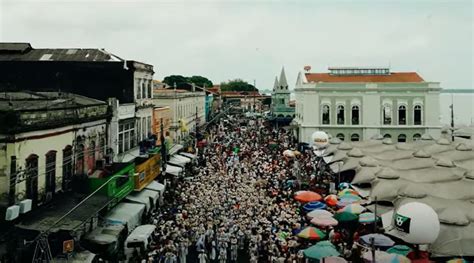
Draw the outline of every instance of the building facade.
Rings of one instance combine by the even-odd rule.
[[[110,127],[111,135],[114,139],[109,141],[109,150],[115,157],[117,161],[129,161],[139,153],[137,146],[151,135],[151,122],[153,111],[152,98],[154,66],[131,60],[125,60],[103,49],[35,49],[28,43],[0,43],[0,70],[2,74],[0,81],[1,90],[18,91],[26,90],[37,91],[58,91],[67,92],[105,101],[111,98],[116,98],[118,105],[114,108],[118,111],[130,109],[130,104],[135,104],[134,116],[130,118],[117,118],[120,122],[111,122],[114,127]]]
[[[300,141],[309,142],[313,132],[321,130],[342,140],[358,141],[382,136],[400,142],[417,140],[424,134],[428,134],[434,137],[439,137],[441,129],[439,114],[439,106],[440,82],[427,82],[414,72],[392,72],[387,68],[330,68],[328,73],[302,73],[298,75],[295,92],[296,104],[296,111],[295,120],[298,126],[297,135]]]
[[[161,127],[162,125],[163,135],[166,138],[170,136],[170,128],[172,120],[171,115],[171,110],[169,106],[165,106],[163,107],[156,107],[154,108],[153,117],[153,121],[152,125],[153,127],[153,134],[155,134],[157,138],[156,144],[157,146],[161,146],[161,139],[160,139],[162,135],[161,131]]]
[[[0,95],[0,118],[3,124],[0,129],[0,142],[2,146],[0,150],[0,202],[3,207],[15,205],[26,199],[31,200],[33,209],[39,205],[49,202],[58,191],[66,192],[80,186],[80,180],[93,173],[97,161],[105,157],[108,112],[108,105],[104,102],[73,94],[50,92],[5,92]]]
[[[195,91],[189,91],[177,89],[163,88],[155,88],[154,93],[154,105],[158,107],[170,107],[171,121],[169,132],[170,132],[170,136],[175,143],[183,143],[189,137],[190,133],[196,131],[196,126],[199,126],[205,123],[205,92]]]

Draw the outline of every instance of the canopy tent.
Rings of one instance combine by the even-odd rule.
[[[183,156],[179,154],[175,154],[177,155],[173,155],[171,158],[171,159],[175,159],[179,160],[184,163],[186,164],[191,162],[191,158]]]
[[[171,165],[167,165],[166,168],[165,172],[173,175],[176,176],[181,176],[182,172],[183,172],[183,168],[176,166],[171,163]]]
[[[156,205],[159,198],[160,193],[156,191],[144,189],[142,191],[138,192],[133,192],[126,197],[125,200],[126,200],[137,203],[144,204],[146,208],[147,213],[153,210],[153,206]]]
[[[151,183],[144,188],[146,189],[156,191],[161,193],[162,194],[165,190],[165,185],[162,184],[157,182],[158,181],[151,181],[153,182],[149,182]]]
[[[192,159],[193,160],[194,160],[198,157],[195,155],[190,153],[182,152],[178,154]]]
[[[168,162],[169,163],[173,165],[178,166],[182,168],[185,168],[185,166],[189,161],[189,159],[185,160],[183,160],[179,158],[176,157],[176,155],[174,156],[172,156]]]
[[[84,240],[82,244],[86,249],[97,254],[107,253],[108,252],[112,252],[111,249],[114,250],[118,248],[118,242],[121,235],[125,228],[125,225],[108,225],[106,226],[100,226],[95,229],[91,232],[85,235]]]
[[[183,149],[183,145],[178,144],[174,144],[169,150],[169,155],[172,155],[176,153],[180,150]]]
[[[141,223],[141,219],[145,210],[145,204],[124,203],[120,203],[112,210],[105,216],[105,224],[109,224],[113,225],[117,224],[122,225],[127,225],[128,229],[128,234],[137,226]]]

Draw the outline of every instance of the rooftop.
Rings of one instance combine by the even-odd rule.
[[[423,78],[415,72],[392,72],[388,74],[372,75],[369,74],[365,75],[334,74],[328,73],[306,73],[305,75],[308,82],[319,82],[342,83],[358,83],[362,82],[377,83],[419,83],[424,82]]]
[[[86,49],[77,48],[43,49],[33,49],[29,43],[0,43],[0,61],[82,61],[80,62],[88,61],[113,62],[124,61],[119,57],[112,54],[103,49],[92,49],[94,48]]]

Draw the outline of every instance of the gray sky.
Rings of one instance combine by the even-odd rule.
[[[179,0],[171,1],[131,0],[127,1],[95,0],[63,0],[59,1],[21,0],[0,0],[0,41],[30,42],[36,48],[56,47],[103,48],[126,59],[134,59],[154,65],[157,80],[171,74],[204,75],[216,83],[239,77],[252,83],[255,78],[259,89],[271,89],[275,75],[285,66],[290,87],[294,87],[297,74],[306,65],[312,65],[312,72],[325,72],[328,66],[390,66],[395,71],[418,71],[425,80],[441,82],[443,88],[473,88],[473,1],[411,1],[303,1],[227,1]]]

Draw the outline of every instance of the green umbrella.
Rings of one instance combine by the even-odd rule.
[[[347,222],[351,221],[356,220],[358,219],[358,215],[353,214],[348,212],[343,212],[339,213],[336,213],[334,216],[335,219],[340,222]]]
[[[401,255],[406,256],[411,252],[414,250],[405,245],[395,245],[387,250],[388,253]]]
[[[332,243],[328,241],[323,241],[319,242],[315,245],[308,248],[303,251],[306,258],[314,260],[320,260],[326,257],[335,256],[339,256],[340,254]]]

